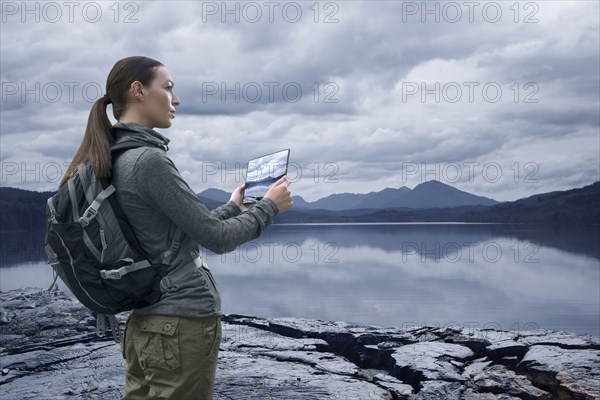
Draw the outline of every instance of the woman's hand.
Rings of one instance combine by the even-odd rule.
[[[239,207],[242,212],[247,210],[250,208],[245,206],[242,202],[242,201],[244,197],[245,187],[245,183],[243,183],[234,190],[231,196],[230,201],[232,201]]]
[[[275,202],[280,213],[287,211],[292,205],[292,200],[291,193],[288,188],[288,186],[291,182],[288,181],[287,174],[277,181],[269,188],[267,192],[264,196],[264,198],[269,198]]]

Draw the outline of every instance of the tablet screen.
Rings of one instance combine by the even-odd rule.
[[[287,174],[287,170],[290,150],[286,149],[274,153],[268,154],[248,161],[246,177],[244,204],[251,204],[260,201],[268,190],[270,186],[282,177]]]

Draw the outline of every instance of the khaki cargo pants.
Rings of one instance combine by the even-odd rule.
[[[219,317],[207,318],[194,318],[152,315],[142,315],[131,313],[128,319],[121,344],[123,356],[126,361],[126,380],[123,400],[160,399],[187,400],[212,400],[219,346],[221,339],[221,321]]]

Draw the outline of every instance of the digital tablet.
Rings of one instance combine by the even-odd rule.
[[[288,165],[289,159],[290,149],[285,149],[256,158],[249,161],[246,169],[245,188],[244,197],[242,202],[245,204],[254,204],[261,200],[268,190],[270,186],[282,177],[287,174]]]

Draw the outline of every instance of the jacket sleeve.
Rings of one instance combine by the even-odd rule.
[[[142,198],[153,208],[175,223],[180,229],[201,246],[217,254],[222,254],[233,250],[240,245],[258,237],[265,228],[272,223],[274,216],[278,214],[277,205],[270,199],[264,199],[257,203],[250,209],[242,212],[235,204],[223,206],[238,208],[238,214],[225,219],[218,219],[229,214],[222,208],[218,213],[211,213],[184,180],[172,161],[167,157],[165,151],[157,148],[148,148],[140,156],[136,164],[134,172],[136,185]]]
[[[221,220],[227,219],[239,215],[241,210],[232,200],[227,203],[221,205],[214,209],[210,211],[210,215]]]

